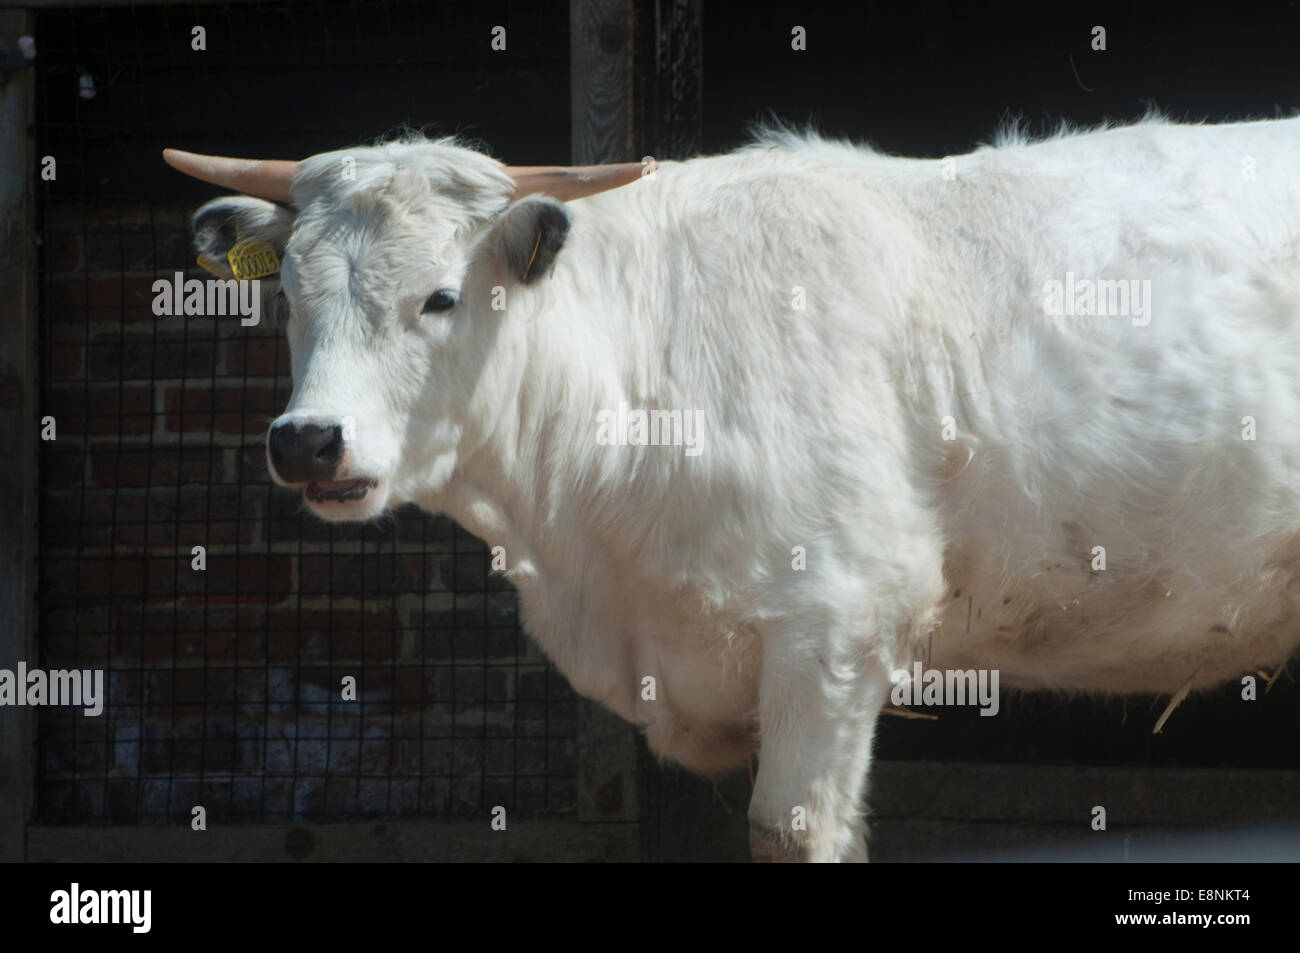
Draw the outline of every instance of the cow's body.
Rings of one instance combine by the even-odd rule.
[[[489,262],[468,265],[461,293],[480,325],[457,349],[455,406],[421,404],[396,428],[401,459],[371,503],[325,517],[358,518],[407,499],[447,513],[505,553],[529,630],[579,690],[643,727],[656,752],[702,771],[720,770],[761,752],[751,815],[756,855],[821,859],[862,857],[861,801],[874,722],[897,668],[998,668],[1002,685],[1113,692],[1168,692],[1213,684],[1282,661],[1300,640],[1296,611],[1300,485],[1293,475],[1300,382],[1300,120],[1215,127],[1143,125],[979,151],[950,163],[890,158],[845,145],[782,136],[732,155],[664,164],[652,178],[572,204],[572,226],[546,280],[511,289],[505,312],[486,307],[502,273]],[[703,411],[702,450],[599,445],[597,415],[622,407]],[[285,286],[299,302],[349,295],[313,258],[339,190],[296,190],[307,219],[289,242]],[[1149,300],[1121,316],[1048,315],[1047,281],[1149,280]],[[293,418],[375,412],[360,390],[302,372],[314,346],[296,340]],[[407,153],[356,150],[359,162],[402,162]],[[353,270],[379,272],[357,242]]]

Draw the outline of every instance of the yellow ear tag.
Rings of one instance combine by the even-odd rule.
[[[207,271],[219,278],[225,278],[225,273],[222,269],[219,261],[213,258],[205,253],[201,253],[197,259],[197,263]]]
[[[227,253],[227,259],[235,278],[239,280],[254,279],[276,274],[280,271],[280,263],[273,246],[269,243],[256,239],[245,239],[236,242]]]

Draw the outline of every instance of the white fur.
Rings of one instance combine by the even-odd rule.
[[[861,807],[874,722],[897,667],[1000,668],[1002,685],[1111,692],[1166,692],[1210,685],[1283,660],[1297,644],[1300,489],[1294,476],[1300,401],[1300,119],[1199,127],[1151,121],[1027,144],[1016,137],[949,162],[895,158],[814,137],[777,134],[734,154],[660,165],[654,177],[569,205],[573,226],[549,277],[525,287],[507,277],[492,238],[507,205],[507,183],[492,160],[452,144],[417,142],[351,150],[357,178],[337,175],[341,153],[315,157],[294,188],[299,213],[285,261],[295,382],[289,417],[356,420],[346,471],[382,480],[362,504],[314,506],[326,518],[368,518],[404,501],[447,513],[506,554],[529,630],[578,689],[643,727],[655,751],[704,772],[733,766],[758,749],[761,763],[750,811],[756,855],[825,859],[865,857]],[[597,444],[597,413],[628,406],[704,411],[704,452]],[[1076,277],[1151,281],[1151,322],[1045,314],[1044,282]],[[419,315],[421,302],[437,287],[460,288],[463,303],[449,315]],[[1092,571],[1093,547],[1106,548],[1106,571]],[[496,285],[506,288],[506,311],[489,307]],[[642,700],[643,677],[656,678],[656,701]],[[1257,440],[1241,439],[1245,416],[1256,418]],[[792,569],[793,548],[806,549],[807,569]],[[808,829],[791,829],[799,807]]]

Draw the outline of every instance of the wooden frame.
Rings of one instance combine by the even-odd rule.
[[[1300,802],[1300,772],[983,764],[885,761],[873,766],[871,840],[873,860],[900,861],[977,856],[1008,859],[1099,860],[1190,859],[1179,852],[1219,850],[1232,860],[1288,860],[1283,830],[1295,835],[1295,805]],[[658,843],[648,853],[646,832],[637,823],[594,823],[580,819],[511,821],[506,832],[493,831],[485,821],[396,821],[284,826],[240,826],[197,833],[185,827],[30,827],[27,858],[33,862],[166,861],[433,861],[470,858],[489,861],[747,860],[745,801],[747,783],[729,785],[710,800],[707,783],[690,779],[695,789],[656,822]],[[1106,806],[1108,830],[1091,830],[1093,806]],[[1205,830],[1230,829],[1216,844],[1205,839]]]
[[[7,501],[0,509],[0,667],[11,668],[21,659],[35,664],[35,541],[37,449],[36,388],[36,256],[33,191],[35,156],[31,127],[34,113],[33,76],[30,69],[7,72],[0,90],[0,247],[7,249],[0,263],[0,439],[0,496]],[[34,710],[21,706],[0,711],[0,861],[20,861],[26,858],[25,829],[33,813],[36,767]],[[33,17],[23,10],[0,10],[0,37],[10,44],[32,31]]]
[[[634,160],[632,115],[633,39],[634,24],[632,0],[570,0],[570,71],[571,163],[583,165]],[[635,730],[594,701],[578,699],[578,816],[581,821],[638,823],[642,818],[641,755]]]

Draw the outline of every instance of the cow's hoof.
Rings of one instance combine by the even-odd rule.
[[[811,859],[807,847],[797,842],[788,834],[776,829],[751,821],[750,832],[751,858],[754,862],[775,863],[796,863],[807,862]]]

